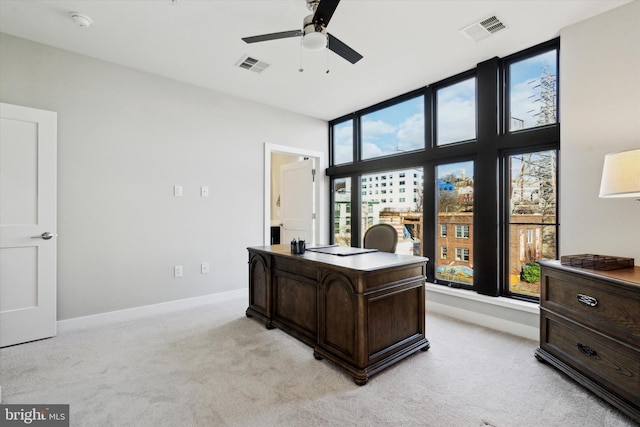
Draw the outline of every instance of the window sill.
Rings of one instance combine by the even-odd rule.
[[[502,297],[492,297],[478,294],[474,291],[452,288],[427,282],[426,287],[426,305],[427,311],[444,315],[536,341],[539,339],[539,304]]]

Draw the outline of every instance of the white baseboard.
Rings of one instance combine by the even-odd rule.
[[[440,314],[507,333],[533,340],[539,340],[539,304],[501,297],[492,297],[479,294],[473,291],[450,288],[445,286],[426,283],[426,311]]]
[[[533,340],[539,340],[539,308],[538,304],[521,301],[508,298],[484,296],[472,291],[457,289],[426,283],[426,311],[440,314]],[[235,290],[145,306],[57,321],[59,333],[138,319],[153,315],[227,301],[231,299],[248,297],[248,288]]]
[[[58,332],[62,333],[75,330],[107,325],[124,321],[133,320],[177,310],[181,310],[205,305],[223,302],[237,298],[248,297],[248,289],[241,289],[184,299],[121,310],[57,321]]]

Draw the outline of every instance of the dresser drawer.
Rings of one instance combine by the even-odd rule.
[[[606,337],[592,330],[583,327],[567,319],[541,309],[541,348],[554,355],[597,383],[614,392],[630,402],[640,402],[640,349],[635,348]]]
[[[615,337],[640,348],[640,293],[608,282],[557,270],[543,268],[541,284],[541,306],[573,319],[583,324]]]

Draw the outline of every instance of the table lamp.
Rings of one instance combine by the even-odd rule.
[[[605,155],[599,198],[615,198],[634,197],[640,200],[640,148],[628,150],[614,153],[610,153]]]

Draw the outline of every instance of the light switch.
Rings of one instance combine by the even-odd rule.
[[[208,186],[201,186],[201,197],[208,197],[209,195],[209,190]]]
[[[201,274],[208,274],[210,270],[209,264],[208,262],[204,262],[202,263],[201,264]]]
[[[174,196],[177,197],[182,197],[183,191],[182,186],[180,185],[174,185]]]
[[[179,277],[183,277],[183,267],[181,266],[174,266],[174,277],[179,278]]]

